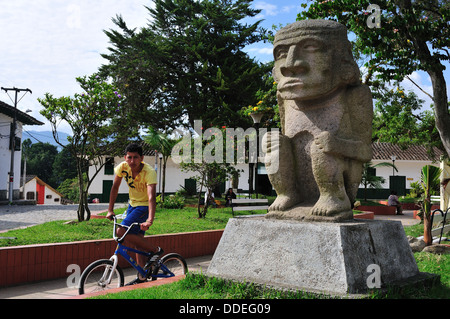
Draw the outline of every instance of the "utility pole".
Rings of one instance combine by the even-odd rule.
[[[17,97],[18,97],[18,93],[22,91],[26,92],[30,92],[31,95],[32,93],[33,92],[29,89],[19,89],[14,87],[12,88],[7,88],[1,87],[1,89],[8,93],[8,91],[15,91],[14,111],[13,122],[12,126],[11,127],[10,138],[11,154],[11,158],[9,178],[9,201],[11,205],[13,201],[13,194],[14,172],[14,167],[15,143],[16,122],[17,120],[17,106],[18,102]]]

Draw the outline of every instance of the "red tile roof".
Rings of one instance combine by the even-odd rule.
[[[387,143],[382,143],[376,142],[372,144],[373,155],[372,158],[374,160],[385,160],[392,161],[391,156],[394,155],[396,156],[396,160],[424,161],[433,161],[433,158],[429,155],[425,146],[420,146],[416,145],[408,147],[407,149],[403,149],[398,145]],[[434,147],[435,161],[438,161],[441,155],[442,155],[442,151]]]

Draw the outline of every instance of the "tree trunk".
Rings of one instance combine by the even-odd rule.
[[[424,213],[424,220],[423,218],[424,224],[424,239],[423,239],[427,246],[432,245],[432,241],[433,241],[431,232],[432,228],[431,221],[431,214],[428,214]]]
[[[87,188],[89,187],[85,187],[85,182],[83,176],[83,164],[82,159],[81,159],[77,157],[77,170],[79,189],[79,204],[77,212],[78,217],[78,221],[80,222],[91,219],[90,218],[90,211],[88,207],[88,193]],[[86,212],[86,217],[85,215]]]
[[[200,206],[201,201],[201,197],[202,189],[204,181],[204,177],[203,175],[202,180],[200,186],[200,191],[199,189],[198,195],[197,210],[199,218],[202,218],[201,205]],[[206,204],[205,202],[204,204]]]
[[[204,205],[202,214],[201,214],[200,218],[205,218],[205,216],[206,216],[209,204],[209,195],[206,201],[205,200],[205,205]]]
[[[80,222],[84,221],[84,214],[85,210],[84,206],[85,202],[84,197],[84,187],[83,174],[81,166],[81,159],[77,159],[77,173],[78,177],[79,193],[79,204],[77,212],[78,217],[78,221]]]
[[[429,70],[428,73],[432,82],[434,107],[435,119],[436,127],[439,133],[444,147],[448,155],[450,156],[450,115],[448,110],[448,106],[447,93],[446,82],[442,70]]]
[[[162,174],[162,188],[161,197],[161,201],[164,202],[165,194],[165,183],[166,171],[167,161],[167,157],[163,157]]]

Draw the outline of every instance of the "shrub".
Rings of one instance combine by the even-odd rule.
[[[184,207],[185,203],[185,198],[181,196],[174,195],[170,195],[170,196],[165,197],[164,202],[160,203],[161,207],[172,209],[180,209]]]

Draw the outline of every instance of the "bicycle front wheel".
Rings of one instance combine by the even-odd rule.
[[[152,279],[155,280],[159,277],[170,277],[182,275],[186,274],[188,270],[187,263],[181,255],[174,253],[170,253],[161,258],[160,266],[155,268],[153,272]]]
[[[124,286],[124,275],[122,270],[118,265],[112,273],[113,261],[106,259],[101,259],[103,260],[98,260],[89,265],[83,272],[80,278],[79,287],[79,294],[92,293],[120,287]]]

